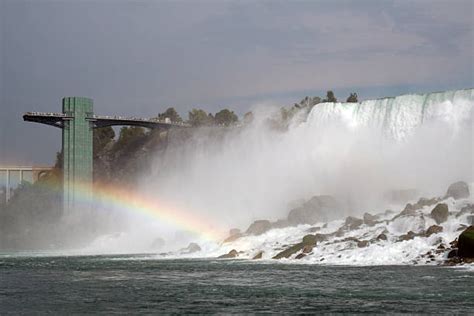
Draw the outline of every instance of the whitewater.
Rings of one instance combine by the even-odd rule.
[[[250,259],[260,252],[264,263],[286,247],[299,242],[307,233],[331,235],[344,225],[346,216],[361,218],[365,212],[377,216],[377,224],[362,226],[321,242],[301,260],[296,260],[294,255],[278,262],[288,262],[353,265],[394,264],[432,264],[442,262],[448,253],[436,250],[441,244],[446,248],[460,233],[460,228],[471,224],[471,214],[460,210],[473,204],[474,88],[425,94],[412,94],[353,103],[319,103],[309,111],[301,110],[289,121],[285,129],[274,129],[270,123],[280,113],[278,108],[265,104],[254,105],[252,122],[226,130],[224,134],[216,136],[211,128],[204,128],[183,145],[168,147],[166,152],[157,155],[152,168],[143,178],[139,190],[161,200],[176,201],[177,207],[189,210],[211,226],[227,231],[232,228],[240,228],[243,236],[231,242],[222,243],[226,237],[212,241],[201,238],[199,232],[186,230],[130,214],[123,214],[130,228],[122,232],[97,238],[84,252],[99,253],[151,253],[150,258],[214,258],[235,249],[239,259]],[[271,229],[260,235],[245,234],[246,228],[255,220],[284,220],[291,209],[318,195],[330,195],[340,202],[341,210],[327,221]],[[437,203],[447,203],[450,213],[446,222],[439,224],[443,230],[428,237],[421,236],[431,226],[436,224],[430,213]],[[451,183],[462,180],[468,183],[471,194],[469,198],[457,199],[445,196],[446,190]],[[422,207],[410,216],[394,217],[402,211],[407,203],[416,203],[421,197],[438,199],[435,204]],[[198,244],[201,250],[190,253],[183,249],[191,242]],[[400,237],[410,231],[418,235],[410,240],[399,241]],[[395,192],[410,192],[409,196],[393,198]],[[164,240],[164,245],[158,246],[153,241],[159,238]],[[367,246],[359,247],[356,241],[368,241]],[[387,236],[386,240],[376,240],[381,233]],[[428,253],[434,256],[429,259],[423,256]]]

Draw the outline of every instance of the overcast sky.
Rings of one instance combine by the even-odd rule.
[[[225,106],[241,114],[259,102],[271,102],[282,105],[294,103],[307,95],[324,95],[326,90],[333,89],[339,99],[345,99],[351,90],[358,92],[360,99],[395,95],[411,92],[424,92],[473,87],[473,33],[473,1],[185,1],[55,0],[0,0],[0,163],[51,164],[60,148],[61,130],[46,126],[22,121],[22,113],[29,110],[59,112],[62,96],[85,96],[94,98],[95,113],[152,117],[172,105],[185,117],[192,107],[200,107],[213,112]]]

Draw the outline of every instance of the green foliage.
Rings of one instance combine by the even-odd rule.
[[[200,109],[191,109],[193,110],[189,112],[188,117],[188,123],[195,127],[204,126],[208,126],[213,124],[214,119],[211,114],[208,115],[204,110]]]
[[[357,93],[353,92],[355,93],[350,93],[350,95],[347,99],[346,102],[353,103],[357,103],[358,101],[358,97]]]
[[[93,150],[94,154],[96,154],[100,152],[111,142],[112,142],[115,137],[115,133],[112,127],[106,127],[102,128],[98,128],[93,130]]]
[[[177,112],[173,107],[169,107],[165,112],[159,114],[158,117],[161,120],[165,120],[163,119],[168,118],[172,121],[170,122],[181,122],[183,121],[179,114]]]
[[[215,114],[214,120],[216,124],[228,126],[233,124],[237,122],[238,121],[238,117],[234,112],[227,109],[223,109]]]
[[[328,90],[326,95],[326,99],[322,100],[325,102],[333,102],[333,103],[337,102],[337,100],[335,96],[333,91],[332,90]]]
[[[145,137],[145,132],[143,128],[141,127],[122,127],[120,131],[119,137],[117,141],[114,145],[114,149],[115,151],[128,147],[133,144],[136,143],[141,140]]]

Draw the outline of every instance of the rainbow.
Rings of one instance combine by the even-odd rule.
[[[205,239],[216,242],[222,241],[227,232],[211,219],[198,217],[191,212],[156,199],[124,186],[99,183],[94,183],[93,188],[93,197],[90,193],[88,186],[75,182],[75,197],[80,206],[78,207],[88,206],[98,208],[105,208],[117,211],[123,211],[146,216],[154,220],[166,223],[181,230],[192,232]]]

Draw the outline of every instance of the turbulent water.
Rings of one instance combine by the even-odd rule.
[[[341,226],[346,216],[362,217],[362,213],[379,214],[379,223],[373,227],[365,225],[340,237],[371,241],[384,231],[389,240],[370,243],[367,248],[360,249],[350,242],[340,243],[337,238],[323,247],[319,247],[303,261],[317,263],[321,260],[335,264],[379,264],[424,263],[420,256],[441,244],[446,245],[459,234],[460,225],[470,225],[468,215],[456,216],[462,208],[472,203],[473,197],[461,200],[443,199],[448,185],[462,179],[472,186],[474,182],[473,161],[474,89],[466,89],[420,95],[416,94],[352,103],[319,103],[308,113],[301,111],[294,116],[285,129],[275,129],[272,120],[280,111],[268,106],[255,106],[253,121],[216,136],[213,128],[195,132],[194,138],[177,146],[170,146],[165,153],[157,155],[152,170],[148,170],[139,190],[156,198],[175,203],[176,207],[191,213],[209,226],[226,232],[231,228],[239,228],[244,231],[254,220],[265,219],[273,221],[286,218],[290,210],[317,195],[331,195],[340,201],[343,206],[338,217],[323,228],[324,222],[272,230],[260,236],[247,236],[232,243],[221,244],[223,239],[211,241],[201,239],[199,231],[188,230],[128,214],[124,214],[131,227],[129,231],[99,238],[87,250],[94,253],[169,252],[168,256],[183,256],[174,250],[196,241],[203,250],[191,255],[195,257],[213,257],[234,249],[241,251],[240,257],[249,258],[259,251],[264,251],[263,258],[269,258],[284,247],[300,240],[312,226],[322,234],[331,234]],[[444,231],[426,238],[419,238],[399,243],[398,237],[410,231],[420,234],[436,222],[429,215],[434,205],[427,206],[417,211],[416,216],[390,220],[403,209],[408,202],[414,203],[421,197],[429,198],[438,197],[439,201],[448,204],[451,215],[442,226]],[[394,200],[386,197],[399,190],[410,190],[415,193],[409,198]],[[159,239],[165,240],[165,247],[153,247],[153,241]],[[442,260],[442,254],[437,254],[437,261]]]
[[[218,313],[323,313],[359,313],[363,312],[388,313],[469,314],[474,308],[472,297],[474,289],[474,271],[463,268],[393,266],[377,267],[365,267],[268,264],[254,264],[242,261],[193,260],[150,260],[142,256],[50,257],[33,257],[7,258],[0,255],[0,314],[40,314],[49,313],[57,314],[122,313],[195,313],[199,314]]]

